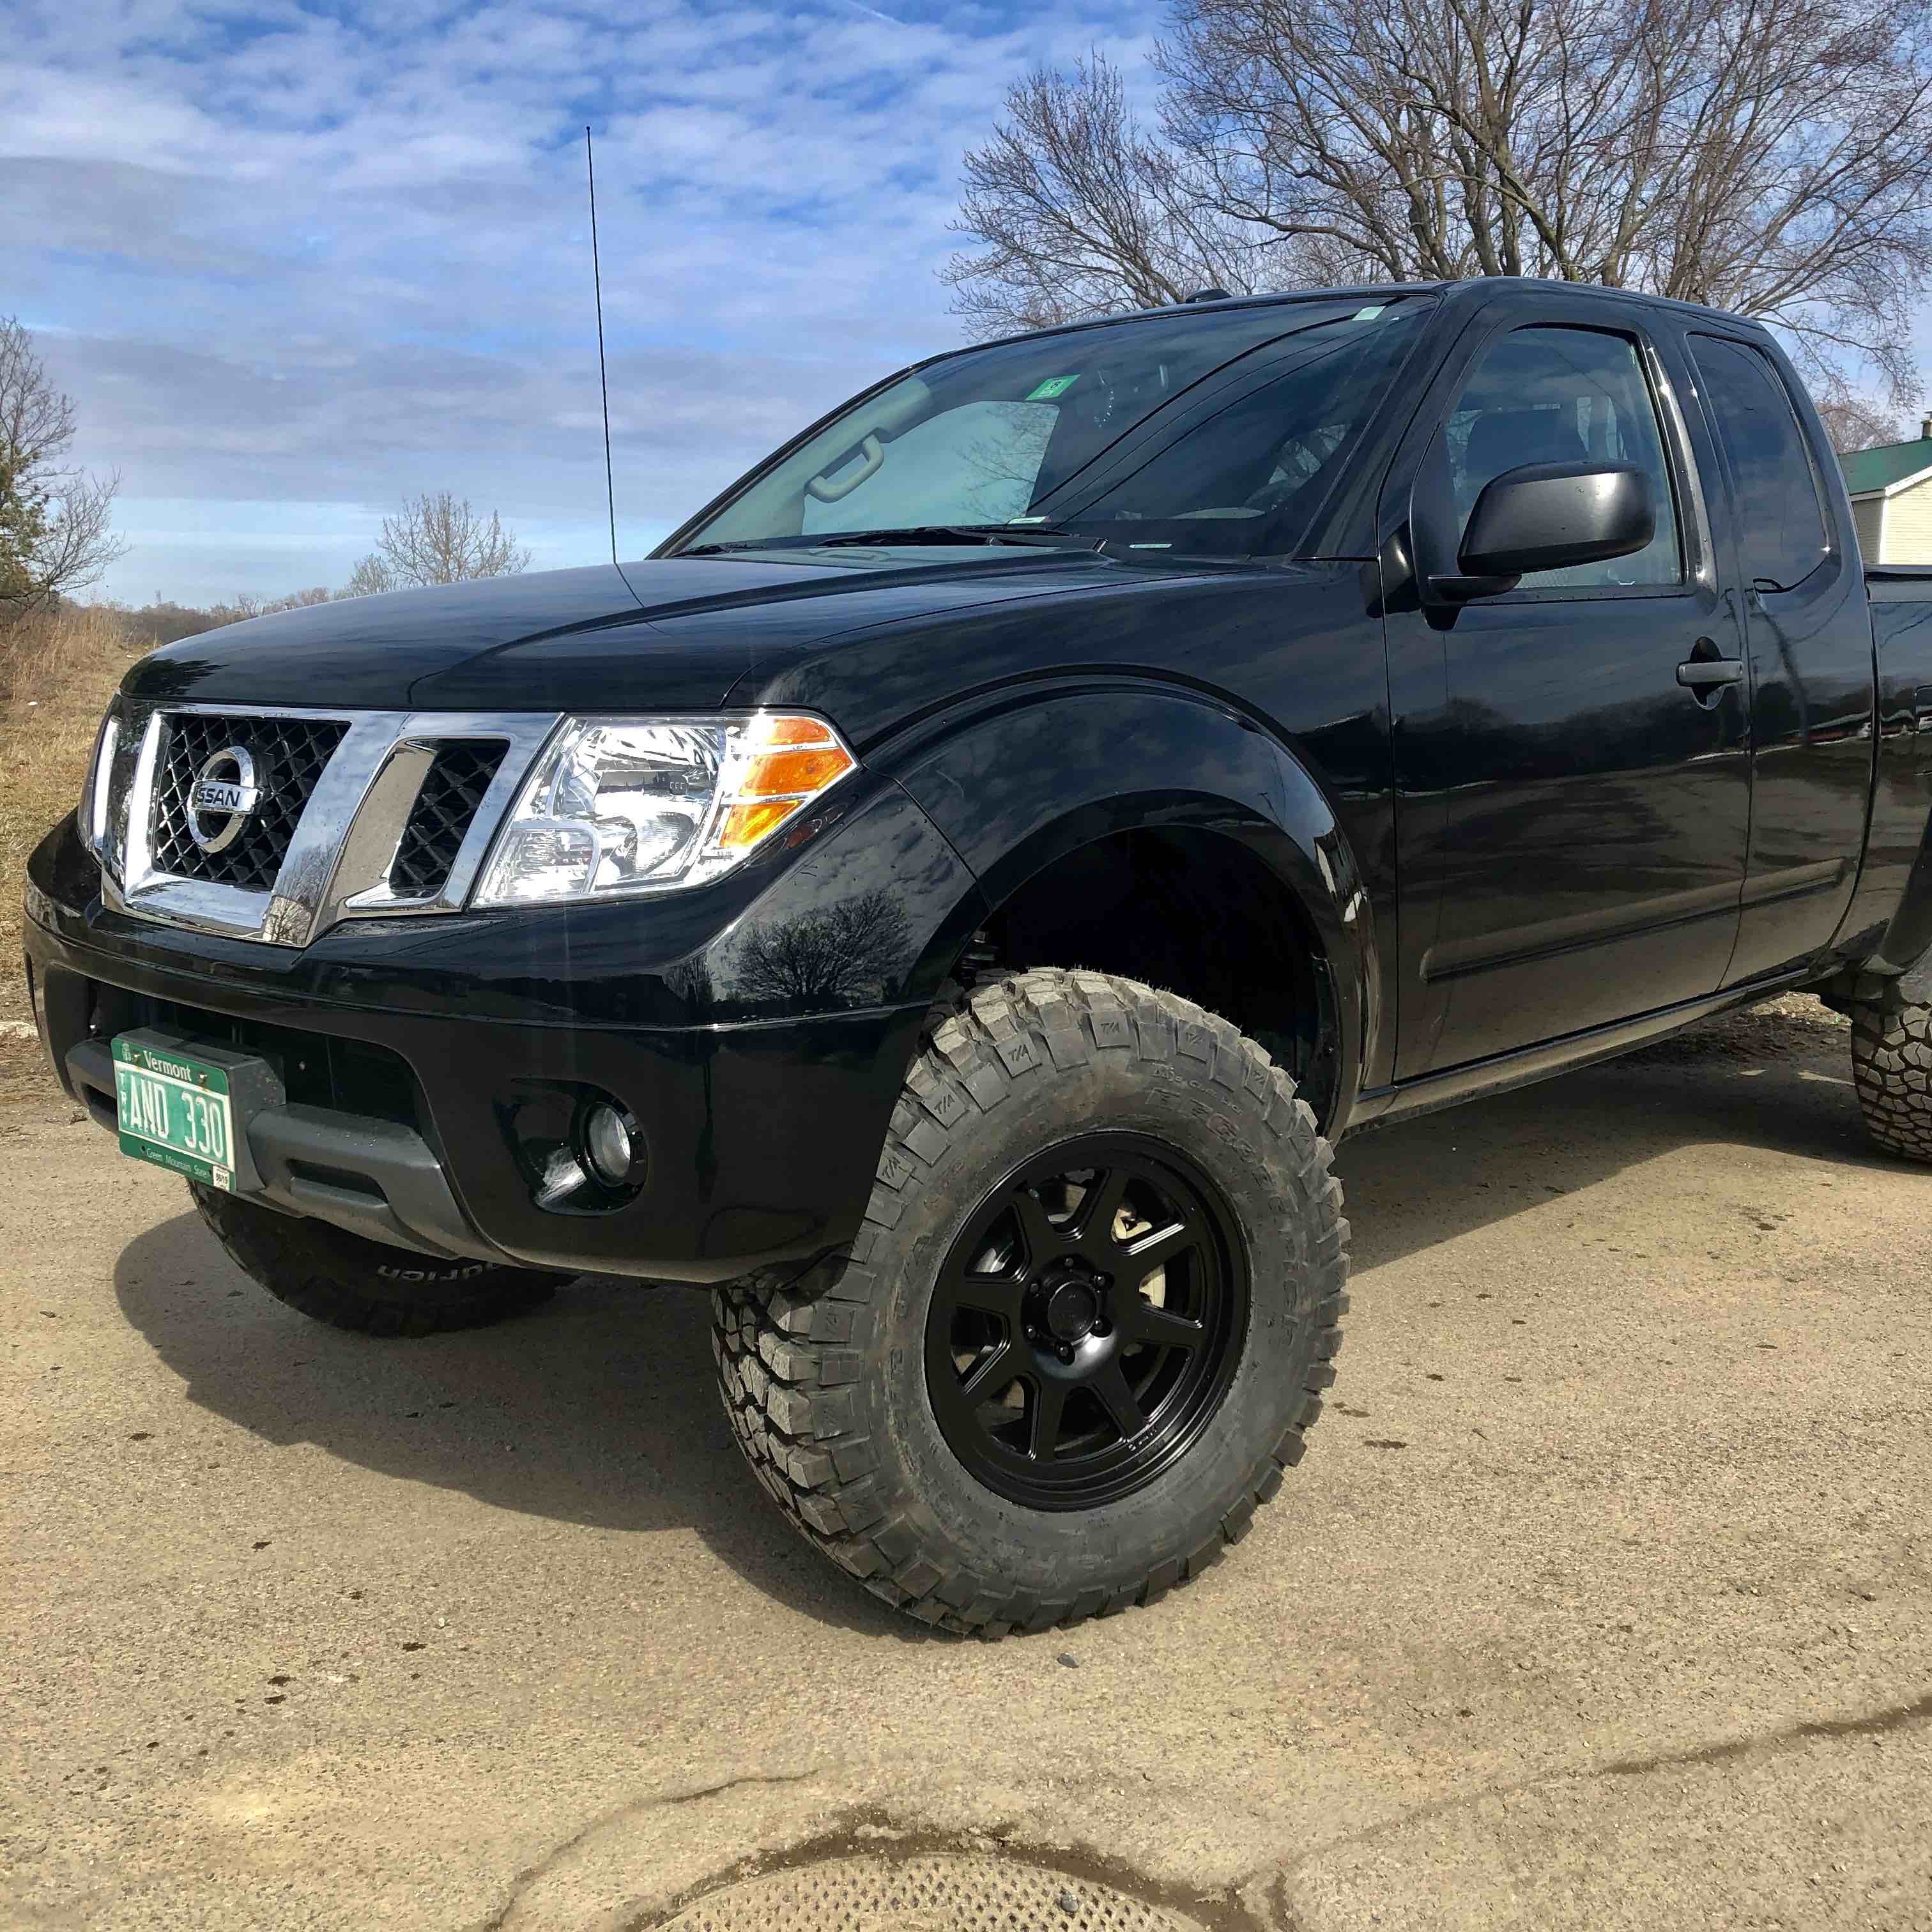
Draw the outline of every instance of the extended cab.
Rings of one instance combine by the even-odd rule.
[[[1726,315],[1611,290],[1495,280],[1190,304],[944,354],[881,383],[787,445],[640,562],[344,602],[257,620],[158,651],[134,668],[107,716],[86,796],[32,857],[26,932],[36,1018],[59,1077],[128,1153],[176,1169],[240,1266],[306,1314],[379,1334],[416,1334],[512,1312],[586,1270],[709,1286],[726,1406],[751,1462],[800,1530],[878,1594],[927,1622],[998,1634],[1143,1602],[1214,1560],[1280,1486],[1334,1376],[1348,1236],[1328,1150],[1346,1131],[1557,1072],[1786,988],[1810,987],[1851,1011],[1858,1092],[1881,1146],[1932,1159],[1932,850],[1928,844],[1932,574],[1862,569],[1846,493],[1814,408],[1767,332]]]

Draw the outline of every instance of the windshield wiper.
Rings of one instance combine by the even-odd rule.
[[[1015,526],[1007,524],[910,526],[770,539],[755,539],[692,545],[676,554],[683,556],[697,556],[759,550],[883,545],[1028,546],[1043,543],[1056,545],[1067,540],[1086,541],[1077,533],[1057,525],[1042,523]]]
[[[1016,526],[1007,524],[918,526],[830,534],[816,538],[814,547],[907,544],[1024,545],[1042,541],[1052,543],[1076,538],[1076,533],[1058,525],[1042,523]]]

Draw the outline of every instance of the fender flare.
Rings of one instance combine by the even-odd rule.
[[[1333,807],[1312,774],[1288,747],[1233,707],[1196,693],[1125,682],[1100,689],[1007,691],[942,735],[928,730],[898,758],[881,762],[945,836],[974,876],[986,904],[997,910],[1031,876],[1084,845],[1124,830],[1188,826],[1218,832],[1247,845],[1291,895],[1312,931],[1330,986],[1336,1024],[1340,1088],[1331,1135],[1343,1124],[1381,1028],[1380,976],[1373,922],[1360,870]]]

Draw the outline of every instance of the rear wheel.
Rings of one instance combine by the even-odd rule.
[[[1315,1118],[1262,1048],[1186,1001],[1100,974],[1036,970],[983,986],[941,1024],[910,1071],[853,1254],[795,1280],[761,1276],[718,1292],[716,1338],[727,1410],[754,1470],[808,1538],[886,1600],[930,1623],[993,1634],[1068,1622],[1150,1600],[1215,1562],[1300,1458],[1340,1339],[1348,1230]]]
[[[1877,999],[1856,1001],[1850,1009],[1852,1024],[1852,1047],[1855,1084],[1869,1136],[1876,1144],[1889,1152],[1918,1162],[1932,1162],[1932,1007],[1901,1000],[1893,986]]]
[[[238,1266],[276,1298],[311,1318],[344,1329],[386,1337],[416,1336],[488,1325],[527,1311],[550,1297],[560,1276],[469,1259],[440,1259],[374,1242],[316,1220],[289,1216],[232,1194],[190,1182],[190,1187],[202,1216]]]

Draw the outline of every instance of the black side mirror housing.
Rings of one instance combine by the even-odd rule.
[[[1490,580],[1603,561],[1640,551],[1654,540],[1657,512],[1647,476],[1634,465],[1595,464],[1540,464],[1520,466],[1496,476],[1483,489],[1465,530],[1459,551],[1458,566],[1471,579]]]

